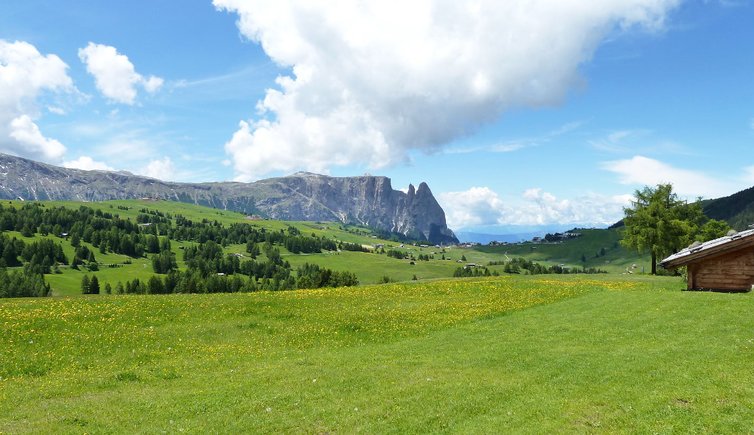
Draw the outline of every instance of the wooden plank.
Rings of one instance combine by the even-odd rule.
[[[687,288],[707,288],[725,290],[734,290],[749,289],[754,281],[754,249],[743,248],[735,251],[697,261],[688,265],[688,275]]]
[[[674,268],[689,264],[690,263],[708,259],[754,247],[754,236],[750,236],[745,238],[730,241],[721,245],[679,258],[667,263],[665,267]]]

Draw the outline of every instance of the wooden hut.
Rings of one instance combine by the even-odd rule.
[[[750,291],[754,283],[754,229],[736,233],[700,244],[696,243],[662,260],[660,265],[667,269],[674,269],[683,266],[687,266],[688,275],[687,286],[688,290],[703,289],[730,291]]]

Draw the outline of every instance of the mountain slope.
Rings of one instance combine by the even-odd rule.
[[[561,263],[571,267],[590,267],[597,268],[611,272],[627,272],[636,273],[645,270],[649,271],[649,256],[624,247],[619,243],[622,237],[622,230],[618,229],[575,229],[571,231],[581,236],[555,243],[539,242],[476,247],[476,249],[483,252],[507,255],[509,258],[522,257],[532,261],[545,262],[557,264]]]
[[[702,203],[703,212],[708,218],[726,221],[731,227],[739,231],[748,229],[750,225],[754,224],[754,186],[728,196],[714,199],[703,200]],[[623,227],[624,223],[622,219],[609,227],[611,229]]]
[[[427,240],[433,243],[457,243],[455,235],[447,227],[444,212],[435,199],[426,183],[421,183],[417,189],[410,185],[407,193],[392,189],[390,178],[375,176],[347,177],[332,177],[308,173],[298,173],[291,176],[262,180],[252,183],[227,182],[203,183],[175,183],[134,175],[126,172],[88,171],[58,167],[0,153],[0,199],[97,201],[119,199],[150,198],[171,200],[260,215],[281,220],[332,221],[370,226],[379,230],[398,233],[408,237]]]
[[[724,220],[737,230],[742,230],[747,229],[749,225],[754,224],[754,186],[726,197],[705,201],[703,207],[704,214],[713,219]]]

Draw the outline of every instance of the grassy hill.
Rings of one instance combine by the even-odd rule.
[[[333,250],[307,254],[289,252],[281,243],[275,246],[294,268],[307,263],[356,274],[362,286],[310,290],[217,294],[127,295],[80,295],[81,278],[96,273],[102,285],[138,278],[145,281],[153,276],[151,255],[132,257],[80,243],[96,253],[99,272],[60,266],[60,273],[45,275],[57,298],[0,299],[0,433],[183,432],[491,432],[502,428],[516,432],[742,432],[754,429],[754,376],[747,366],[754,354],[751,294],[683,293],[680,279],[641,276],[649,261],[619,246],[620,230],[578,230],[582,236],[560,243],[535,243],[467,248],[423,246],[382,239],[368,229],[335,223],[252,220],[241,214],[180,203],[147,201],[116,201],[99,203],[44,203],[44,207],[89,207],[136,221],[147,209],[211,226],[244,223],[265,231],[291,233],[291,226],[303,235],[370,247],[369,252]],[[594,275],[507,275],[489,278],[448,279],[459,266],[503,261],[516,257],[573,267],[598,267],[615,273]],[[32,234],[26,229],[4,233],[28,243],[48,238],[70,257],[75,253],[70,239],[56,234]],[[170,246],[181,270],[187,269],[182,253],[199,242],[173,239]],[[245,244],[227,243],[221,254],[247,254]],[[403,252],[416,260],[392,258],[382,249]],[[386,277],[403,283],[373,285]],[[489,267],[502,273],[503,264]]]
[[[516,276],[301,291],[203,295],[140,295],[0,300],[0,408],[0,433],[180,432],[365,432],[369,433],[454,432],[471,433],[500,431],[527,432],[751,432],[754,419],[754,375],[749,366],[754,354],[753,295],[683,292],[680,279],[598,276]]]
[[[704,213],[709,217],[715,219],[724,220],[730,224],[733,228],[740,231],[748,229],[749,225],[754,224],[754,187],[740,191],[727,197],[704,201],[703,206]]]
[[[570,267],[592,267],[615,273],[623,273],[630,270],[634,273],[639,273],[650,270],[650,259],[648,255],[643,255],[620,246],[621,234],[621,228],[615,229],[578,229],[572,230],[582,236],[561,242],[551,243],[528,243],[494,246],[483,246],[475,249],[481,252],[510,257],[522,257],[535,261],[551,264],[564,264]]]
[[[182,216],[193,221],[226,226],[241,223],[272,232],[286,231],[290,227],[296,228],[302,235],[318,237],[370,247],[371,252],[333,251],[305,254],[293,254],[280,245],[281,257],[295,269],[307,263],[314,264],[336,271],[354,273],[361,284],[372,284],[388,279],[395,281],[423,280],[452,277],[457,268],[469,263],[486,265],[492,262],[501,263],[518,256],[548,265],[564,264],[572,268],[597,268],[615,273],[638,272],[648,270],[648,259],[619,246],[620,230],[579,230],[581,237],[560,243],[529,243],[491,247],[485,246],[472,248],[452,247],[441,248],[382,239],[367,228],[328,222],[287,222],[267,220],[251,220],[243,214],[177,202],[146,200],[124,200],[89,203],[62,201],[41,202],[46,209],[61,207],[73,210],[86,207],[136,222],[138,216],[157,211],[172,218]],[[102,288],[108,284],[113,287],[128,280],[139,279],[145,282],[154,275],[151,263],[151,254],[141,257],[132,257],[108,251],[99,251],[95,245],[82,240],[81,244],[96,253],[96,259],[100,266],[96,274]],[[81,294],[80,284],[83,277],[92,273],[85,268],[59,267],[60,273],[45,275],[56,296]],[[31,237],[23,237],[20,232],[6,231],[8,235],[28,242],[41,239],[50,239],[60,244],[69,259],[73,257],[74,250],[69,239],[53,234],[43,236],[38,233]],[[177,260],[179,270],[187,269],[183,259],[183,250],[197,242],[183,240],[172,240],[171,248]],[[224,246],[225,253],[247,256],[245,244]],[[386,249],[405,253],[409,258],[399,260],[382,254]],[[27,203],[19,201],[9,201],[2,204],[18,208]],[[504,266],[500,264],[488,267],[492,272],[503,273]]]
[[[196,222],[218,223],[225,226],[241,223],[273,232],[295,227],[302,235],[321,237],[342,242],[352,243],[368,247],[372,252],[330,251],[306,254],[294,254],[279,246],[283,259],[289,262],[294,269],[307,263],[315,264],[337,271],[346,271],[356,274],[361,284],[373,284],[387,278],[393,281],[423,280],[452,277],[455,269],[469,262],[482,264],[502,259],[500,255],[451,247],[439,248],[382,239],[368,228],[332,222],[288,222],[269,220],[250,220],[245,214],[170,201],[138,200],[124,200],[88,203],[68,201],[45,201],[40,203],[46,208],[62,207],[74,210],[84,207],[109,213],[121,218],[134,221],[145,212],[158,211],[173,218],[179,215]],[[81,244],[93,251],[100,266],[96,274],[102,287],[109,283],[113,289],[117,283],[138,278],[144,282],[154,275],[151,263],[151,255],[138,258],[112,252],[102,253],[92,244],[82,240]],[[77,270],[67,267],[59,267],[60,273],[45,276],[56,296],[81,294],[80,284],[84,275],[94,274],[85,268]],[[30,237],[23,237],[19,231],[5,231],[7,235],[29,242],[42,239],[50,239],[60,244],[69,259],[73,257],[74,248],[70,244],[71,240],[52,234],[44,236],[38,233]],[[196,242],[172,240],[171,249],[175,253],[179,269],[184,271],[187,267],[183,261],[183,250]],[[382,246],[382,250],[396,250],[410,255],[408,259],[397,259],[375,253],[375,246]],[[246,255],[246,245],[229,245],[224,247],[224,252]],[[2,204],[18,208],[27,203],[20,201],[9,201]],[[416,258],[421,255],[431,256],[430,261],[413,261],[410,257]]]

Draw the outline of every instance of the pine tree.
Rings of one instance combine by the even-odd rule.
[[[4,259],[7,266],[14,266],[18,265],[18,260],[17,256],[18,254],[14,248],[13,243],[8,242],[10,243],[6,243],[5,247],[2,254],[2,258]]]
[[[670,184],[660,184],[653,188],[648,186],[635,192],[635,197],[630,207],[624,209],[625,215],[624,221],[625,225],[624,239],[620,242],[626,247],[635,249],[640,252],[649,251],[651,258],[651,273],[655,276],[657,261],[663,257],[677,251],[691,243],[695,238],[700,229],[708,220],[703,214],[700,201],[690,204],[678,197]]]
[[[82,294],[89,294],[90,288],[90,280],[88,275],[84,275],[81,282],[81,286]]]
[[[100,292],[100,287],[98,279],[96,275],[93,275],[90,281],[89,286],[89,294],[99,294]]]

